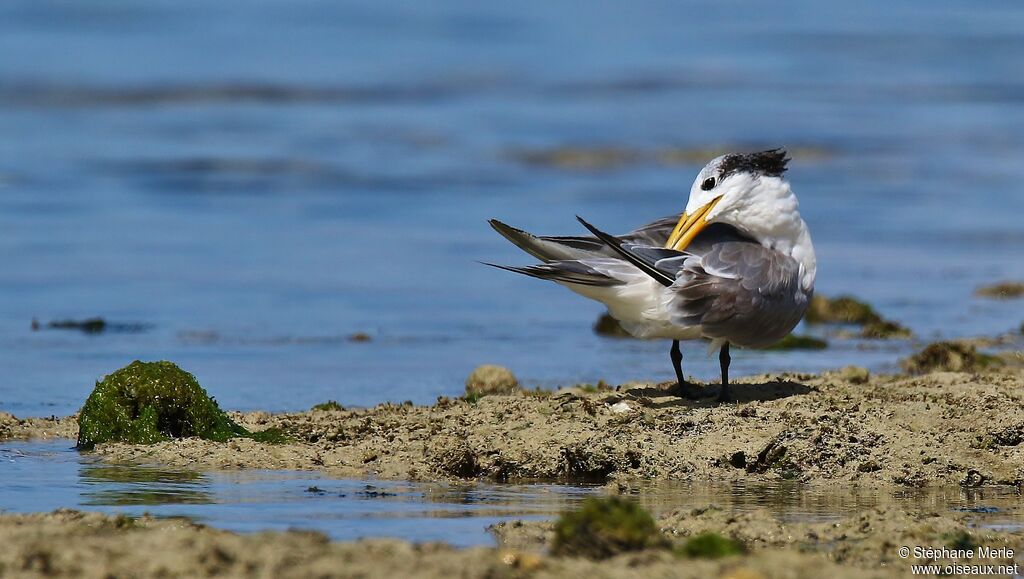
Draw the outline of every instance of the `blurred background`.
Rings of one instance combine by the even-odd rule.
[[[488,268],[476,260],[523,264],[531,260],[489,229],[490,216],[539,233],[578,234],[577,213],[609,231],[622,231],[682,209],[697,169],[723,150],[788,147],[794,156],[789,175],[818,248],[820,294],[855,294],[914,331],[918,340],[999,334],[1020,327],[1020,303],[977,299],[978,285],[1024,277],[1024,162],[1024,6],[1017,2],[862,2],[843,4],[790,0],[761,5],[732,2],[395,2],[347,1],[271,2],[8,0],[0,5],[0,298],[0,407],[21,417],[75,412],[99,377],[137,358],[175,360],[230,409],[297,410],[331,398],[350,406],[460,394],[468,372],[481,362],[508,365],[528,386],[672,379],[666,343],[610,339],[590,329],[603,307],[553,285]],[[891,371],[917,341],[832,340],[826,351],[734,352],[735,375],[861,365]],[[702,379],[717,379],[717,363],[699,342],[684,346],[686,372]],[[104,332],[48,330],[51,320],[105,319]]]

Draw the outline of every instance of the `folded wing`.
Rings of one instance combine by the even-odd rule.
[[[716,244],[702,255],[693,255],[685,259],[674,284],[675,296],[671,305],[673,323],[686,326],[699,325],[706,337],[726,340],[737,345],[749,347],[766,347],[785,337],[796,325],[804,314],[811,296],[800,288],[800,265],[790,256],[753,242],[734,241]]]

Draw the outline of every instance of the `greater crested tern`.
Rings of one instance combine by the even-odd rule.
[[[512,243],[545,263],[523,267],[488,265],[558,283],[583,296],[602,302],[626,331],[637,338],[673,340],[670,353],[681,396],[700,397],[700,390],[684,381],[679,340],[706,338],[719,350],[722,384],[718,399],[729,400],[729,346],[764,348],[784,338],[799,323],[812,297],[816,270],[816,258],[808,227],[800,215],[798,201],[784,175],[789,160],[784,149],[775,149],[747,154],[728,154],[713,159],[700,171],[692,185],[684,213],[666,217],[617,238],[576,217],[594,236],[539,237],[492,219],[489,224]]]

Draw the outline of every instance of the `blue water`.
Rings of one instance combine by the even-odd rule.
[[[314,472],[245,470],[206,472],[152,465],[111,465],[75,451],[71,440],[0,444],[0,473],[11,476],[0,495],[0,512],[45,512],[64,507],[137,516],[147,513],[159,517],[181,516],[236,532],[299,529],[319,530],[340,541],[369,537],[399,537],[414,541],[444,541],[461,546],[493,543],[485,527],[504,520],[547,518],[596,492],[591,488],[537,484],[533,485],[441,484],[330,479]]]
[[[159,517],[183,516],[202,523],[239,532],[298,529],[318,530],[337,540],[389,536],[415,541],[444,541],[458,546],[489,545],[495,540],[485,528],[500,521],[549,519],[602,491],[595,487],[547,484],[425,483],[332,479],[314,472],[288,471],[198,471],[154,465],[112,465],[76,451],[71,440],[0,443],[0,477],[9,476],[0,495],[0,512],[44,512],[59,508],[74,508],[136,516],[146,513]],[[704,485],[677,483],[641,484],[629,491],[642,505],[657,514],[715,504],[739,513],[766,507],[782,521],[830,522],[875,506],[971,512],[971,524],[1014,532],[1024,529],[1019,488],[960,489],[948,488],[888,493],[856,488],[810,487],[784,482],[777,484]]]
[[[747,7],[721,2],[360,2],[349,1],[271,2],[9,0],[0,4],[0,319],[0,409],[22,416],[72,413],[101,376],[136,359],[171,359],[195,374],[227,409],[300,410],[330,398],[353,406],[458,394],[470,369],[485,362],[509,365],[528,385],[672,378],[665,344],[617,341],[595,336],[589,328],[603,308],[557,287],[481,266],[477,260],[522,264],[531,260],[492,232],[484,221],[492,216],[541,233],[578,233],[576,213],[609,230],[622,230],[681,209],[699,162],[657,162],[664,149],[785,145],[819,154],[796,155],[790,175],[818,249],[820,293],[856,293],[925,339],[1002,333],[1020,326],[1021,303],[981,301],[971,296],[978,284],[1024,277],[1024,163],[1024,7],[1018,2],[860,2],[848,5],[792,0]],[[914,345],[900,342],[868,346],[840,341],[821,353],[735,353],[735,374],[819,369],[854,364],[890,370]],[[566,146],[635,149],[643,159],[604,170],[577,170],[525,164],[518,154]],[[140,333],[31,332],[30,321],[94,317],[149,326]],[[704,380],[717,377],[717,362],[693,343],[686,347],[686,371]],[[353,331],[372,334],[369,344],[347,341]]]

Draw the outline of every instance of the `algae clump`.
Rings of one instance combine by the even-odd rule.
[[[804,335],[789,334],[780,341],[766,348],[768,350],[819,350],[829,347],[826,341],[815,337]]]
[[[310,409],[316,411],[340,411],[344,410],[344,406],[334,400],[329,400],[315,405]]]
[[[194,376],[168,361],[150,362],[135,361],[98,381],[79,413],[79,432],[77,447],[84,449],[92,448],[95,444],[114,441],[135,444],[151,444],[176,438],[196,437],[217,441],[225,441],[234,437],[247,437],[266,442],[279,442],[285,438],[279,431],[274,430],[252,433],[230,419],[227,415],[197,382]]]
[[[743,544],[735,540],[725,537],[713,532],[706,532],[690,538],[682,545],[674,550],[678,555],[691,558],[705,558],[714,559],[746,553],[746,549]]]
[[[954,342],[938,342],[930,344],[921,351],[901,362],[903,369],[912,374],[924,374],[937,371],[958,372],[976,372],[989,368],[1000,366],[1004,363],[998,357],[978,352],[975,346],[969,343],[952,341]]]
[[[808,324],[850,324],[862,326],[861,332],[856,336],[865,339],[907,339],[912,337],[912,332],[907,328],[896,322],[883,318],[872,306],[851,296],[845,295],[830,299],[820,295],[815,295],[812,299],[804,318]]]
[[[896,322],[888,320],[882,320],[865,324],[859,336],[866,339],[908,339],[914,336],[908,328]]]
[[[622,552],[643,550],[650,548],[667,548],[669,542],[660,532],[652,516],[634,502],[619,497],[587,498],[578,510],[564,513],[555,524],[555,535],[551,553],[558,555],[586,557],[596,559],[608,558]]]
[[[975,293],[976,296],[1003,300],[1016,299],[1024,297],[1024,283],[1020,282],[1002,282],[991,285],[978,288]]]
[[[872,306],[851,296],[840,296],[832,299],[819,295],[814,295],[805,316],[807,322],[813,324],[830,323],[865,324],[881,322],[883,318],[876,312]]]

